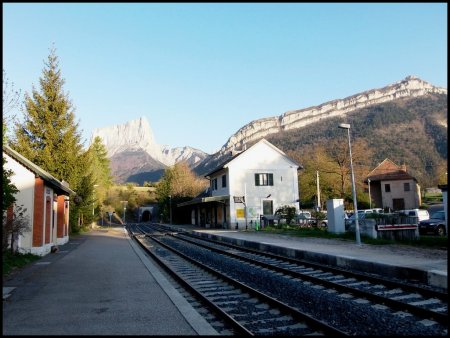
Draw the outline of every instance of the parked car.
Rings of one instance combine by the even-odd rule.
[[[441,211],[434,212],[430,217],[429,219],[420,221],[419,224],[419,233],[422,234],[432,234],[440,236],[445,236],[446,234],[446,230],[445,211],[441,210]]]
[[[383,209],[379,208],[375,208],[373,209],[366,209],[358,210],[358,212],[359,214],[364,213],[383,213]]]
[[[311,219],[311,212],[307,211],[301,211],[300,213],[296,215],[296,218],[301,219]]]
[[[423,209],[410,209],[406,210],[398,210],[399,214],[403,214],[409,217],[417,217],[418,221],[418,223],[421,221],[426,220],[430,218],[429,212],[427,210]]]
[[[356,217],[354,213],[349,217],[344,219],[345,225],[345,229],[348,230],[354,230],[355,226],[355,221]],[[368,213],[360,212],[358,210],[358,223],[361,221],[363,221]]]
[[[298,224],[303,225],[309,225],[312,223],[312,219],[311,212],[307,211],[301,211],[295,216],[295,220]]]

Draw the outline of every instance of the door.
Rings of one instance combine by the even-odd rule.
[[[397,199],[393,199],[393,209],[396,210],[404,210],[405,208],[405,203],[403,198],[399,198]]]
[[[273,201],[271,200],[263,200],[263,215],[273,215]]]

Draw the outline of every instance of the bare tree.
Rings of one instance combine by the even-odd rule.
[[[20,100],[21,96],[21,91],[14,88],[14,83],[7,78],[6,71],[3,69],[2,107],[3,115],[3,138],[5,138],[8,130],[8,125],[13,125],[17,118],[16,114],[14,113],[15,109],[19,108],[21,104]]]
[[[26,232],[31,230],[30,220],[28,215],[26,213],[27,209],[22,206],[24,205],[19,205],[14,207],[12,217],[8,217],[9,212],[3,213],[3,225],[2,252],[5,252],[9,247],[13,255],[16,250],[15,246],[19,236],[24,234]]]

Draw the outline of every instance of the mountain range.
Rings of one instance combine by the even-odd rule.
[[[194,167],[208,156],[208,154],[200,150],[188,146],[175,148],[171,148],[166,145],[160,145],[155,141],[153,133],[147,120],[144,116],[137,119],[133,120],[121,125],[116,125],[108,127],[95,129],[92,134],[91,142],[99,135],[108,152],[111,162],[112,175],[118,183],[131,182],[135,182],[141,185],[146,181],[154,182],[159,180],[163,173],[165,168],[181,161],[185,161],[192,167]]]
[[[210,155],[200,150],[191,147],[173,148],[157,144],[155,140],[149,124],[145,117],[119,125],[94,130],[92,137],[100,136],[110,156],[112,173],[118,183],[129,182],[135,182],[141,185],[146,181],[157,181],[164,172],[164,168],[180,161],[187,161],[193,170],[199,175],[203,175],[231,156],[232,151],[241,149],[248,144],[252,144],[263,137],[268,138],[283,150],[299,146],[299,142],[308,142],[308,138],[301,140],[291,136],[299,131],[306,135],[310,129],[327,131],[319,127],[335,119],[347,119],[351,116],[356,116],[364,121],[367,115],[372,117],[375,107],[383,107],[390,104],[404,106],[406,100],[423,99],[436,101],[436,97],[444,97],[444,101],[438,99],[440,106],[432,108],[442,113],[433,121],[447,133],[447,89],[435,86],[414,76],[409,76],[402,80],[378,89],[373,89],[344,98],[326,102],[320,105],[286,112],[282,115],[254,120],[241,128],[231,136],[218,152]],[[442,138],[442,132],[437,132],[441,139],[437,147],[443,147]],[[361,123],[362,128],[371,127],[369,123]],[[447,158],[446,147],[445,152],[439,156]],[[400,120],[399,123],[409,122]],[[365,132],[360,130],[361,136]]]

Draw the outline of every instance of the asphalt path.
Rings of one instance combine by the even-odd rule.
[[[159,271],[126,234],[122,227],[97,230],[72,238],[55,253],[49,254],[4,281],[3,320],[3,335],[209,335],[217,333],[162,276]]]

